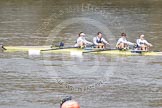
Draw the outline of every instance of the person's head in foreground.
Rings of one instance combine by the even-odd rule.
[[[60,105],[60,108],[80,108],[80,105],[75,101],[71,99],[73,98],[69,97],[67,97],[63,99]]]

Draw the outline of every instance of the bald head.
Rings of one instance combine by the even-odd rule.
[[[80,108],[80,106],[76,101],[72,100],[68,101],[67,101],[64,103],[63,104],[61,107],[62,108]]]

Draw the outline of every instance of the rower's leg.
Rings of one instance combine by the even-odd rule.
[[[129,49],[129,48],[128,44],[125,44],[124,42],[124,49]]]
[[[147,47],[146,46],[144,47],[145,51],[147,51]]]
[[[102,43],[102,49],[105,49],[105,45],[106,44]]]
[[[102,47],[101,43],[98,43],[98,48],[101,49]]]
[[[99,49],[103,48],[101,47],[103,46],[99,45]]]
[[[145,46],[144,48],[142,45],[141,50],[145,51]]]
[[[149,49],[149,47],[145,45],[145,51],[148,51]]]
[[[141,45],[141,50],[145,51],[146,49],[145,45]]]
[[[102,49],[102,45],[100,44],[99,43],[99,48]]]
[[[125,48],[125,44],[124,43],[120,43],[120,48],[123,48],[121,49]]]
[[[121,49],[121,44],[118,44],[117,48],[120,49]]]
[[[82,42],[80,42],[79,45],[80,48],[84,48],[84,43]]]
[[[147,51],[149,51],[150,47],[148,45],[147,47]]]
[[[99,45],[97,45],[96,48],[99,48]]]
[[[145,51],[148,51],[148,46],[147,45],[143,45],[145,46]]]
[[[105,45],[104,46],[103,44],[102,49],[105,49]]]
[[[99,44],[100,49],[103,49],[104,48],[104,44],[102,43]]]

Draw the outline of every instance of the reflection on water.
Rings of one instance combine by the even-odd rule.
[[[60,99],[68,95],[72,96],[81,104],[81,108],[95,108],[93,106],[105,108],[109,107],[112,108],[144,108],[161,107],[162,87],[161,89],[162,68],[161,57],[139,56],[128,56],[130,57],[121,56],[85,54],[86,55],[77,55],[73,53],[69,54],[42,54],[39,56],[28,56],[27,53],[20,52],[10,53],[4,52],[6,53],[0,53],[0,108],[7,108],[12,106],[12,108],[31,108],[35,107],[40,108],[58,108],[59,106]],[[14,0],[0,0],[0,43],[7,45],[47,45],[51,44],[51,41],[58,43],[58,41],[64,41],[66,46],[73,45],[77,36],[80,31],[84,31],[87,35],[88,40],[92,40],[98,31],[103,32],[104,36],[111,44],[112,49],[121,32],[126,32],[130,41],[135,41],[139,34],[144,33],[146,37],[154,46],[151,50],[162,50],[161,46],[162,34],[162,15],[161,0],[147,0],[143,1],[139,0],[132,1],[126,0],[101,1],[93,0],[88,1],[64,0],[60,1],[52,0],[45,1],[41,0],[34,1],[30,0],[26,1]]]

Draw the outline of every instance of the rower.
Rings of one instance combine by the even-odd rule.
[[[98,32],[96,37],[93,38],[93,42],[96,47],[99,48],[105,48],[106,45],[111,45],[102,37],[102,33],[100,32]]]
[[[137,47],[139,50],[148,51],[150,46],[151,48],[152,46],[152,44],[148,42],[146,42],[148,41],[144,39],[144,35],[143,34],[138,37],[140,38],[136,40],[137,46]]]
[[[136,45],[137,44],[127,41],[126,36],[126,34],[125,33],[121,33],[121,38],[118,39],[116,46],[118,49],[129,49],[129,46],[133,45],[132,46]]]
[[[93,45],[93,43],[86,40],[85,37],[85,33],[81,32],[79,33],[79,37],[78,37],[75,45],[74,46],[76,47],[83,48],[87,46],[88,45]]]
[[[60,105],[60,108],[80,108],[80,106],[76,101],[72,100],[72,99],[71,95],[70,97],[67,97],[63,99]]]

